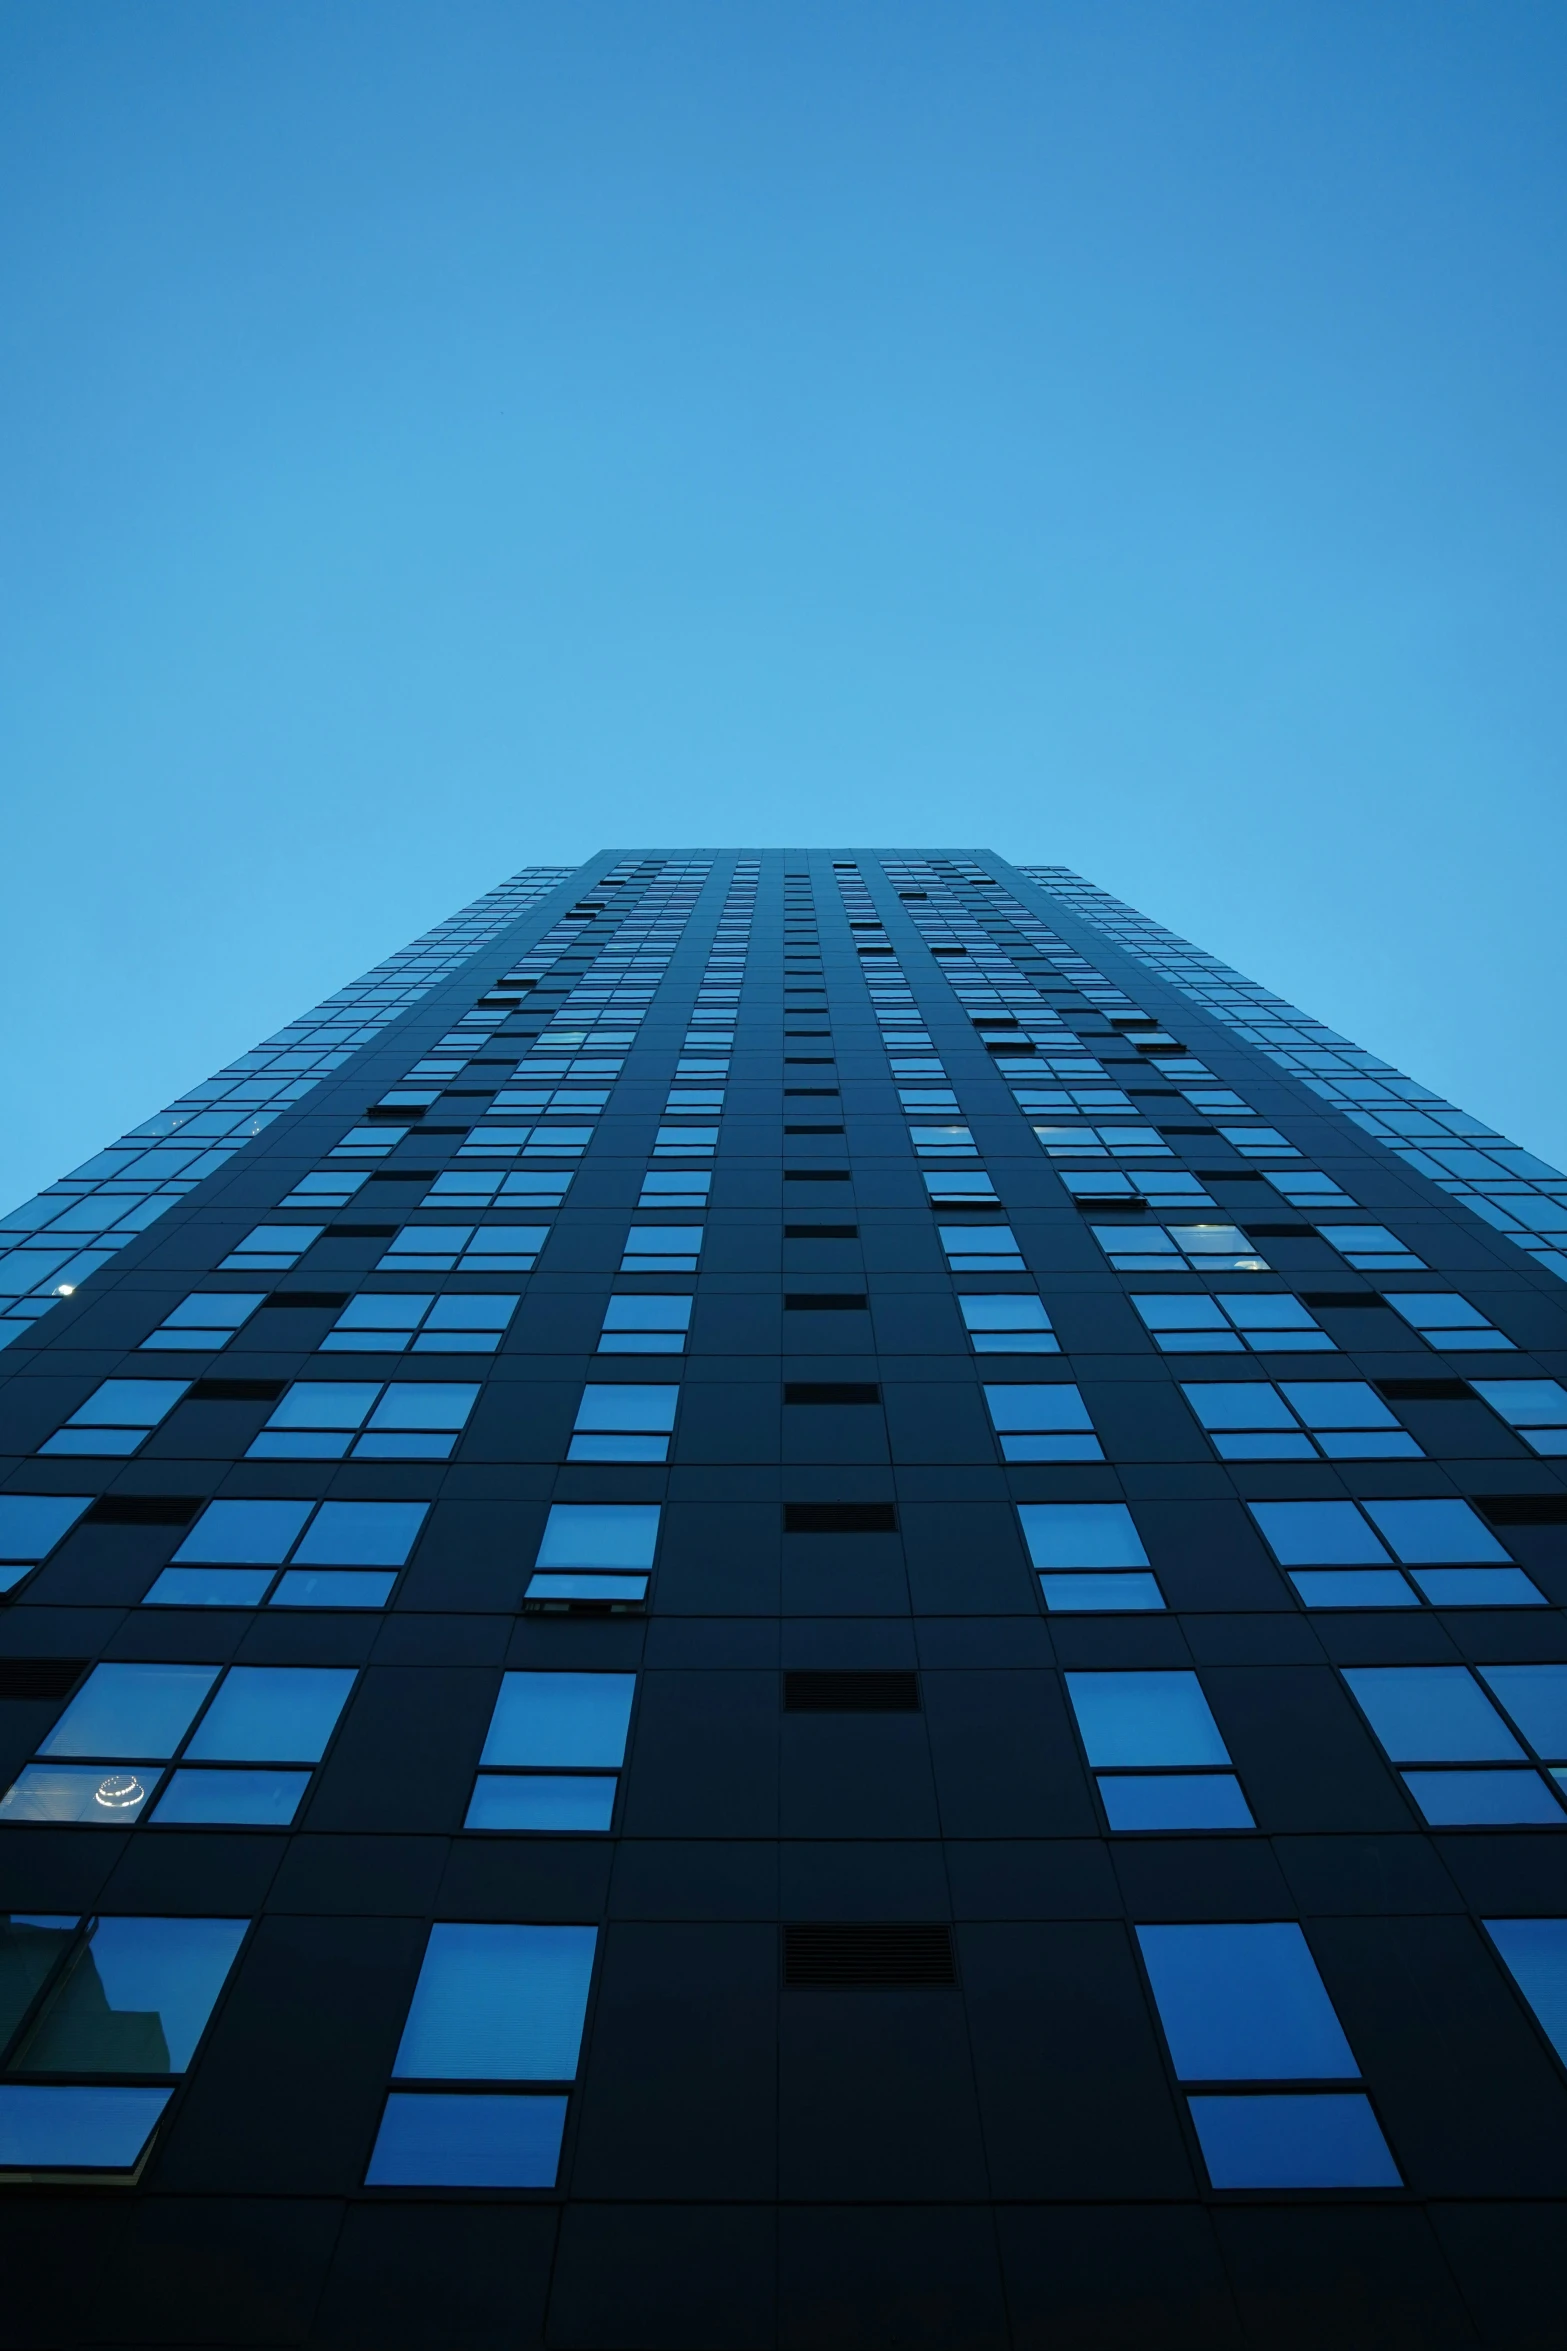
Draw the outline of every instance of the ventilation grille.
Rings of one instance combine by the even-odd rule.
[[[434,1180],[435,1169],[409,1168],[376,1170],[370,1177],[369,1181],[387,1183],[426,1182]]]
[[[280,1308],[297,1309],[340,1309],[347,1304],[349,1293],[294,1290],[274,1293],[266,1299],[265,1306],[268,1310]]]
[[[880,1403],[880,1387],[874,1382],[798,1382],[785,1382],[784,1399],[786,1405],[803,1406],[870,1406]]]
[[[1567,1495],[1542,1495],[1481,1495],[1474,1497],[1488,1521],[1496,1525],[1567,1525]]]
[[[842,1182],[846,1183],[850,1180],[849,1171],[845,1170],[785,1170],[785,1180],[800,1183]]]
[[[851,1533],[896,1532],[898,1523],[894,1504],[886,1502],[802,1503],[784,1504],[784,1531],[792,1533]]]
[[[98,1498],[84,1515],[85,1524],[151,1525],[184,1527],[192,1523],[203,1505],[204,1497],[144,1495],[111,1495]]]
[[[868,1293],[785,1293],[784,1306],[786,1310],[795,1312],[864,1311],[868,1310]]]
[[[787,1671],[784,1676],[784,1710],[793,1713],[907,1713],[920,1711],[919,1681],[915,1671],[879,1670],[800,1670]]]
[[[784,1927],[784,1973],[786,1985],[854,1987],[891,1986],[952,1986],[957,1980],[950,1930],[944,1923],[798,1923]]]
[[[67,1658],[11,1658],[0,1660],[0,1699],[59,1699],[68,1694],[85,1669],[86,1660]]]
[[[812,1224],[786,1223],[783,1234],[786,1239],[854,1240],[859,1238],[858,1224]]]
[[[287,1383],[281,1380],[233,1378],[209,1378],[194,1382],[187,1392],[186,1401],[239,1402],[272,1402],[281,1397]]]
[[[1468,1382],[1457,1378],[1412,1378],[1382,1378],[1374,1382],[1377,1391],[1388,1401],[1420,1401],[1467,1400],[1473,1398],[1475,1392]]]

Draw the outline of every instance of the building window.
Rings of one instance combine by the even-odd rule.
[[[1255,1159],[1299,1158],[1301,1154],[1282,1133],[1272,1127],[1249,1125],[1245,1126],[1221,1125],[1219,1131],[1222,1139],[1242,1156]]]
[[[346,1207],[367,1180],[367,1173],[344,1170],[316,1170],[303,1176],[279,1203],[279,1207],[336,1211]]]
[[[1358,1204],[1333,1178],[1319,1171],[1300,1169],[1284,1174],[1270,1173],[1268,1179],[1271,1189],[1291,1206],[1306,1212],[1319,1207],[1352,1207]]]
[[[514,1295],[502,1293],[457,1293],[438,1296],[412,1293],[355,1295],[320,1344],[323,1352],[395,1352],[494,1353],[519,1303]]]
[[[634,1674],[518,1671],[505,1673],[480,1761],[479,1774],[464,1825],[468,1828],[511,1832],[596,1833],[610,1829],[619,1769],[623,1762],[635,1685]]]
[[[458,1159],[470,1156],[493,1158],[520,1158],[525,1161],[580,1158],[596,1132],[592,1126],[530,1126],[507,1121],[493,1122],[487,1119],[475,1126],[458,1146]]]
[[[11,1590],[63,1540],[90,1505],[91,1496],[0,1494],[0,1594]]]
[[[1182,1382],[1182,1391],[1218,1455],[1225,1460],[1422,1458],[1422,1449],[1367,1382],[1340,1380],[1269,1382],[1260,1381]]]
[[[1409,1607],[1424,1601],[1437,1606],[1543,1606],[1544,1596],[1494,1539],[1467,1501],[1440,1497],[1386,1501],[1281,1501],[1248,1503],[1252,1516],[1307,1608]]]
[[[0,2172],[135,2177],[180,2077],[188,2070],[248,1928],[245,1919],[13,1915],[0,1924],[0,2026],[7,2044],[0,2066]]]
[[[186,1297],[140,1344],[141,1350],[187,1350],[214,1351],[223,1348],[246,1321],[265,1301],[265,1293],[194,1293]]]
[[[1121,1503],[1023,1503],[1017,1507],[1032,1565],[1038,1573],[1044,1605],[1053,1613],[1163,1611],[1165,1603],[1129,1510]]]
[[[1211,2181],[1216,2190],[1400,2187],[1401,2178],[1359,2077],[1357,2066],[1299,1925],[1283,1923],[1139,1926],[1136,1931],[1157,2012]],[[1335,2084],[1331,2090],[1296,2086],[1316,2082]]]
[[[528,1608],[616,1609],[641,1606],[645,1601],[659,1531],[660,1507],[655,1504],[556,1504],[552,1505],[525,1597]]]
[[[1483,1924],[1560,2061],[1567,2065],[1567,1918],[1525,1918],[1521,1919],[1486,1919]]]
[[[245,1271],[284,1270],[293,1266],[324,1231],[322,1226],[264,1224],[255,1228],[239,1243],[234,1251],[220,1261],[220,1269]]]
[[[644,1174],[637,1206],[643,1209],[706,1208],[711,1180],[710,1171],[649,1170]]]
[[[98,1664],[0,1803],[0,1820],[126,1827],[157,1798],[151,1817],[159,1825],[289,1826],[355,1681],[355,1668],[278,1666],[220,1668],[206,1665],[105,1663]]]
[[[1445,1352],[1512,1351],[1515,1345],[1466,1300],[1452,1293],[1392,1292],[1385,1294],[1385,1304],[1399,1314],[1431,1348]]]
[[[569,1171],[516,1170],[502,1174],[489,1171],[450,1169],[438,1174],[425,1195],[425,1204],[435,1209],[506,1207],[528,1210],[560,1207],[573,1180]]]
[[[1335,1343],[1298,1299],[1278,1292],[1259,1295],[1132,1294],[1131,1302],[1162,1352],[1242,1353],[1249,1350],[1262,1353],[1335,1351]]]
[[[1420,1269],[1425,1263],[1385,1227],[1377,1225],[1346,1225],[1317,1226],[1320,1236],[1353,1267],[1367,1271]]]
[[[958,1293],[958,1304],[975,1354],[1057,1354],[1060,1348],[1043,1301],[1033,1294],[984,1294]]]
[[[247,1459],[321,1459],[444,1460],[450,1457],[478,1395],[478,1385],[450,1382],[345,1382],[309,1380],[292,1382],[245,1453]]]
[[[1140,1211],[1145,1207],[1188,1211],[1215,1206],[1212,1197],[1195,1176],[1185,1171],[1143,1168],[1133,1175],[1112,1169],[1089,1171],[1057,1169],[1058,1181],[1087,1214],[1093,1209],[1123,1206]],[[1107,1227],[1111,1234],[1132,1233],[1135,1228]],[[1158,1270],[1182,1271],[1179,1264],[1165,1263]],[[1155,1239],[1149,1246],[1164,1256],[1161,1244]]]
[[[616,1384],[590,1384],[584,1388],[567,1454],[568,1461],[666,1462],[680,1394],[677,1386]]]
[[[628,1233],[619,1270],[622,1274],[643,1273],[693,1273],[697,1271],[704,1233],[703,1226],[633,1226]]]
[[[191,1382],[124,1379],[105,1380],[37,1450],[46,1456],[127,1456],[134,1453],[188,1391]]]
[[[1123,1125],[1056,1124],[1035,1126],[1033,1132],[1048,1156],[1082,1159],[1173,1158],[1171,1147],[1148,1125],[1130,1123]]]
[[[1135,1671],[1127,1672],[1068,1672],[1064,1680],[1110,1828],[1114,1831],[1205,1830],[1251,1829],[1255,1824],[1196,1673],[1188,1671]]]
[[[660,1125],[656,1132],[653,1149],[655,1158],[712,1156],[718,1139],[718,1127],[711,1125],[675,1125]]]
[[[596,1351],[601,1354],[681,1354],[684,1350],[693,1303],[689,1296],[646,1294],[611,1297],[607,1304]]]
[[[409,1131],[405,1126],[389,1122],[357,1127],[349,1131],[329,1150],[329,1157],[377,1158],[386,1156],[405,1139]]]
[[[909,1130],[910,1141],[917,1156],[974,1158],[976,1151],[971,1131],[965,1124],[950,1123],[938,1126],[932,1125],[911,1126]]]
[[[393,2071],[393,2082],[366,2177],[370,2186],[551,2187],[555,2182],[570,2087],[576,2075],[596,1941],[592,1926],[451,1924],[433,1926]]]
[[[394,1272],[465,1272],[521,1274],[532,1271],[549,1233],[549,1225],[481,1226],[459,1225],[408,1226],[398,1233],[379,1262],[378,1270]]]
[[[1342,1668],[1344,1681],[1429,1826],[1563,1825],[1563,1782],[1567,1775],[1567,1666],[1530,1664],[1506,1666],[1399,1666]]]
[[[938,1208],[984,1207],[998,1205],[992,1180],[987,1173],[962,1174],[955,1171],[937,1172],[926,1170],[923,1178],[932,1206]]]
[[[1074,1384],[1036,1382],[1024,1384],[986,1384],[983,1392],[1004,1460],[1011,1462],[1103,1460],[1103,1453],[1078,1389]]]
[[[1175,1226],[1091,1226],[1094,1237],[1115,1270],[1135,1273],[1184,1272],[1266,1272],[1268,1263],[1254,1251],[1245,1234],[1235,1225],[1216,1223]]]
[[[188,1607],[303,1607],[352,1609],[383,1608],[428,1514],[428,1502],[313,1502],[307,1499],[216,1500],[207,1505],[147,1594],[146,1605]]]
[[[1024,1262],[1014,1234],[1007,1225],[937,1225],[938,1236],[952,1270],[960,1272],[1024,1271]]]
[[[1538,1454],[1549,1458],[1567,1456],[1567,1390],[1555,1380],[1477,1380],[1471,1383],[1483,1401]]]

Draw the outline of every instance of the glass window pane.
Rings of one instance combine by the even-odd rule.
[[[1044,1573],[1039,1580],[1046,1607],[1053,1613],[1110,1611],[1119,1612],[1163,1611],[1165,1603],[1157,1581],[1151,1573]]]
[[[319,1381],[295,1382],[274,1407],[265,1426],[270,1429],[353,1429],[359,1426],[380,1394],[380,1383],[350,1383]]]
[[[1268,1502],[1247,1505],[1278,1560],[1284,1565],[1386,1565],[1388,1554],[1356,1506],[1348,1502]]]
[[[1306,1570],[1292,1571],[1290,1579],[1306,1608],[1353,1608],[1418,1607],[1419,1600],[1401,1574],[1391,1567],[1382,1569]]]
[[[1188,2101],[1210,2179],[1215,2188],[1254,2189],[1368,2188],[1401,2186],[1401,2178],[1368,2100],[1359,2093],[1262,2095],[1196,2095]]]
[[[642,1296],[638,1297],[612,1297],[608,1302],[602,1327],[606,1332],[623,1331],[683,1332],[688,1329],[693,1300],[682,1296]]]
[[[170,1567],[161,1572],[144,1599],[144,1605],[179,1606],[259,1606],[274,1575],[271,1567],[254,1569]]]
[[[1488,1919],[1484,1922],[1503,1959],[1559,2057],[1567,2064],[1567,1918],[1529,1918],[1525,1919]]]
[[[1032,1563],[1037,1568],[1146,1567],[1150,1564],[1127,1506],[1117,1503],[1020,1503],[1019,1516]]]
[[[338,1317],[334,1328],[356,1330],[411,1330],[432,1302],[432,1294],[409,1294],[399,1295],[363,1294],[352,1297]]]
[[[0,2084],[0,2168],[24,2170],[129,2171],[135,2166],[173,2090],[150,2087],[38,2085]]]
[[[1195,1673],[1183,1671],[1069,1672],[1064,1678],[1090,1763],[1097,1767],[1226,1764],[1231,1760]]]
[[[257,1563],[280,1564],[308,1518],[312,1505],[308,1500],[220,1500],[208,1504],[176,1551],[173,1559],[214,1563]]]
[[[602,1833],[611,1826],[616,1783],[613,1778],[576,1775],[484,1773],[478,1778],[464,1824],[466,1828],[519,1832]]]
[[[90,1497],[9,1494],[0,1496],[0,1560],[32,1563],[43,1558],[64,1536],[89,1505]]]
[[[6,1822],[44,1822],[123,1827],[138,1817],[164,1774],[161,1762],[122,1761],[110,1768],[100,1763],[82,1765],[59,1762],[35,1762],[25,1767],[0,1802],[0,1817]]]
[[[1563,1811],[1547,1784],[1533,1770],[1506,1770],[1406,1771],[1402,1777],[1430,1825],[1563,1825]]]
[[[389,2098],[366,2177],[368,2185],[384,2186],[507,2187],[551,2187],[555,2184],[567,2102],[561,2095],[393,2092]]]
[[[79,1922],[76,1918],[15,1914],[0,1918],[0,2041],[10,2038],[45,1981],[70,1946]]]
[[[1177,2075],[1188,2081],[1354,2077],[1358,2068],[1299,1926],[1291,1922],[1140,1926],[1136,1930]]]
[[[1037,1296],[1023,1295],[985,1296],[959,1293],[958,1301],[966,1328],[972,1332],[1044,1332],[1050,1329],[1049,1319],[1042,1301]]]
[[[593,1927],[439,1924],[433,1927],[393,2072],[400,2077],[566,2080],[575,2074],[596,1938]]]
[[[523,1672],[505,1674],[481,1759],[483,1765],[615,1767],[622,1762],[636,1677],[628,1673]]]
[[[126,1756],[163,1758],[172,1754],[217,1678],[219,1669],[211,1666],[99,1664],[36,1751],[43,1756]]]
[[[296,1568],[283,1573],[268,1605],[280,1607],[379,1609],[385,1605],[395,1582],[394,1573],[330,1569],[304,1570]]]
[[[479,1294],[443,1296],[435,1300],[426,1320],[426,1330],[477,1331],[491,1332],[505,1330],[519,1301],[510,1295]]]
[[[372,1430],[457,1430],[464,1426],[479,1392],[476,1384],[446,1382],[430,1383],[399,1381],[390,1383],[380,1403],[370,1417],[369,1426]]]
[[[659,1505],[552,1504],[535,1564],[542,1568],[599,1566],[613,1568],[648,1569],[652,1565],[659,1524]]]
[[[12,2072],[179,2073],[188,2065],[245,1935],[245,1919],[115,1917],[95,1920],[81,1953],[48,2000],[25,2047],[11,2062]]]
[[[1345,1679],[1386,1751],[1397,1762],[1471,1762],[1521,1758],[1523,1752],[1473,1676],[1464,1667],[1392,1667],[1343,1668]]]
[[[1128,1774],[1103,1777],[1097,1784],[1112,1830],[1127,1831],[1247,1829],[1255,1824],[1237,1779],[1222,1773],[1163,1773],[1147,1775]]]
[[[1567,1424],[1567,1390],[1554,1380],[1478,1380],[1471,1383],[1479,1395],[1514,1427],[1557,1426]]]
[[[1545,1598],[1519,1568],[1450,1567],[1411,1569],[1412,1579],[1432,1606],[1546,1606]]]
[[[160,1826],[216,1824],[285,1827],[291,1823],[311,1777],[307,1770],[177,1770],[168,1782],[154,1816]]]
[[[1479,1673],[1539,1755],[1553,1761],[1567,1758],[1567,1665],[1538,1663],[1480,1667]]]
[[[1182,1390],[1204,1429],[1227,1430],[1296,1429],[1295,1417],[1271,1383],[1256,1381],[1204,1383],[1182,1382]]]
[[[1076,1385],[1064,1383],[1032,1383],[1028,1384],[986,1384],[984,1392],[994,1426],[999,1431],[1089,1431],[1092,1425]]]
[[[324,1502],[295,1553],[295,1565],[328,1566],[402,1566],[409,1555],[429,1507],[425,1502]]]
[[[231,1668],[185,1752],[187,1759],[224,1761],[317,1762],[321,1757],[354,1682],[355,1668],[240,1667]]]
[[[190,1382],[123,1379],[106,1380],[69,1418],[66,1426],[155,1426],[185,1393]]]
[[[1333,1430],[1355,1429],[1396,1430],[1400,1423],[1366,1382],[1338,1381],[1288,1381],[1281,1383],[1282,1394],[1308,1428]]]
[[[1454,1562],[1508,1562],[1508,1556],[1467,1502],[1453,1497],[1394,1501],[1369,1501],[1363,1506],[1399,1559],[1408,1564],[1432,1564]]]
[[[673,1429],[679,1397],[677,1385],[589,1385],[583,1389],[574,1427],[580,1431],[618,1432],[623,1431],[669,1432]]]

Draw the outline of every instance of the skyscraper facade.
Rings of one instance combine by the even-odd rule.
[[[0,1275],[0,2218],[7,2234],[0,2344],[282,2351],[1294,2351],[1561,2344],[1567,2135],[1567,1178],[1068,870],[968,851],[621,852],[519,874],[5,1219]]]

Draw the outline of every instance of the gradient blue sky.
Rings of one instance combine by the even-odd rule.
[[[1561,1073],[1567,11],[1439,0],[944,0],[304,0],[11,0],[0,17],[0,721],[7,793],[1,1194],[17,1199],[518,864],[643,842],[965,842],[1070,863],[1562,1162],[1567,1152]]]

